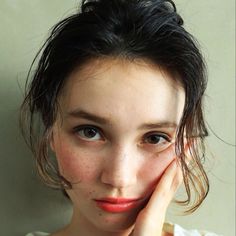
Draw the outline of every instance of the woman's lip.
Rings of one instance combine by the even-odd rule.
[[[140,198],[116,198],[110,197],[106,197],[104,198],[96,199],[94,200],[99,201],[106,202],[116,204],[128,203],[140,200]]]
[[[122,198],[104,198],[100,199],[95,199],[95,201],[98,207],[105,211],[113,213],[118,213],[125,212],[138,207],[141,203],[141,199]]]

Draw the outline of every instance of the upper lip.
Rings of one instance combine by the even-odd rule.
[[[136,201],[140,200],[140,198],[120,198],[108,197],[104,197],[106,198],[95,199],[96,201],[105,202],[113,204],[123,204]]]

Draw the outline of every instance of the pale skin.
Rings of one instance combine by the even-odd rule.
[[[167,236],[172,234],[163,231],[166,211],[170,203],[182,181],[182,175],[181,170],[176,160],[174,145],[176,130],[179,124],[183,110],[185,98],[184,92],[180,85],[169,75],[159,68],[143,61],[128,62],[117,59],[105,59],[89,62],[81,68],[71,73],[64,87],[59,100],[61,112],[53,128],[51,147],[55,153],[61,174],[72,183],[72,189],[66,190],[73,204],[73,213],[71,221],[66,227],[52,234],[52,236],[80,236],[84,235],[99,236],[107,236],[111,235],[120,236]],[[111,197],[136,198],[141,199],[139,204],[136,208],[126,212],[118,213],[111,213],[97,207],[93,199]]]

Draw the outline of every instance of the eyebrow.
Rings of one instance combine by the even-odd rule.
[[[177,128],[177,124],[175,122],[171,122],[165,121],[164,122],[150,123],[144,124],[139,127],[139,129],[148,129],[163,128],[170,128],[175,129]]]
[[[96,115],[80,109],[76,109],[76,110],[71,111],[66,114],[66,117],[82,118],[92,121],[97,122],[95,123],[105,124],[112,123],[109,120],[109,119],[102,117]]]
[[[66,113],[66,117],[82,118],[91,121],[98,123],[102,125],[110,124],[112,123],[109,118],[102,117],[80,109],[75,109],[77,110],[73,110]],[[138,127],[138,129],[147,129],[164,128],[176,128],[177,126],[178,125],[174,122],[166,121],[158,121],[160,122],[152,123],[145,123]]]

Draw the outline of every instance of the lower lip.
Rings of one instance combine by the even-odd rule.
[[[138,207],[140,205],[140,201],[134,201],[123,203],[113,203],[105,201],[102,201],[96,200],[96,203],[98,207],[105,211],[113,213],[117,213],[126,212],[133,209]]]

